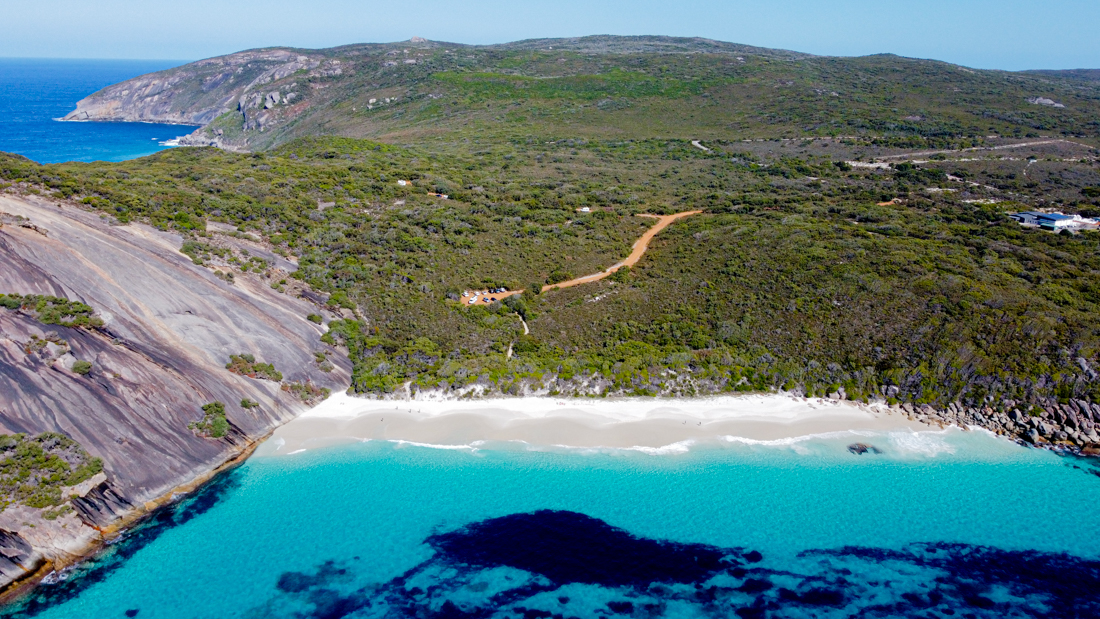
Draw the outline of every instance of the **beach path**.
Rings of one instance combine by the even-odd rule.
[[[657,223],[646,231],[632,246],[632,250],[627,258],[600,272],[549,285],[543,287],[543,292],[551,290],[571,287],[601,280],[611,275],[622,268],[635,265],[641,258],[648,248],[649,243],[657,234],[677,220],[701,213],[701,209],[668,215],[640,214],[636,216],[656,219]],[[490,295],[498,300],[524,292],[523,290],[514,290]],[[489,305],[488,297],[480,297],[473,305]]]
[[[640,214],[636,216],[657,219],[657,223],[648,230],[633,244],[631,253],[626,259],[613,265],[607,269],[601,272],[550,285],[543,287],[544,291],[555,289],[571,287],[604,279],[624,267],[634,266],[641,258],[648,248],[649,242],[661,231],[679,219],[701,213],[700,209],[665,216],[649,214]]]

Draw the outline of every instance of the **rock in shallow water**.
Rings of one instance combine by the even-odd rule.
[[[867,453],[876,454],[880,454],[883,452],[872,445],[864,443],[852,443],[847,448],[849,452],[858,455],[862,455]]]

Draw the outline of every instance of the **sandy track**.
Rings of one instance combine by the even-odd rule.
[[[701,213],[701,210],[693,210],[670,215],[639,214],[636,216],[657,219],[657,223],[643,234],[632,246],[632,251],[628,257],[603,271],[543,287],[543,292],[555,289],[566,288],[602,280],[624,267],[630,267],[637,263],[648,249],[648,244],[654,236],[677,220],[686,217]],[[496,293],[488,296],[500,300],[524,292],[523,290],[514,290],[502,293]],[[485,305],[490,304],[483,295],[473,305]],[[469,304],[467,300],[463,300],[464,303]]]
[[[664,216],[648,214],[640,214],[636,216],[658,219],[657,223],[642,235],[633,245],[631,254],[624,260],[613,265],[604,271],[544,287],[544,291],[553,289],[566,288],[601,280],[609,276],[624,267],[630,267],[637,263],[647,250],[649,242],[654,236],[677,220],[682,218],[701,213],[703,211],[695,210]]]

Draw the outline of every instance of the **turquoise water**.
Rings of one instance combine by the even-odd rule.
[[[510,443],[476,450],[447,450],[377,441],[285,456],[254,457],[196,498],[184,502],[63,581],[42,587],[29,609],[42,618],[137,616],[143,618],[465,616],[857,616],[951,616],[933,613],[965,605],[970,616],[1089,616],[1100,607],[1100,480],[1092,463],[1017,446],[982,433],[942,432],[882,434],[858,438],[882,449],[883,454],[856,456],[846,450],[851,434],[774,444],[724,443],[697,447],[686,453],[651,455],[629,450],[542,450]],[[1073,583],[1070,599],[1039,600],[1035,590],[1052,591],[1051,577]],[[697,572],[706,553],[725,557],[722,570]],[[623,573],[653,563],[659,572]],[[592,576],[605,561],[610,568]]]
[[[54,121],[74,109],[77,101],[109,85],[144,74],[181,65],[182,61],[116,60],[0,59],[0,151],[20,154],[42,164],[70,161],[120,161],[152,154],[167,147],[163,142],[190,133],[195,127],[146,123],[75,123]]]

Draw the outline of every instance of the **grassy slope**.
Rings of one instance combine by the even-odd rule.
[[[384,392],[410,380],[422,386],[460,386],[479,379],[505,392],[558,377],[573,380],[551,386],[569,391],[595,372],[603,391],[646,393],[784,387],[820,394],[842,385],[855,396],[897,384],[901,400],[946,403],[1100,396],[1086,367],[1097,361],[1096,312],[1100,303],[1098,243],[1093,233],[1068,237],[1021,229],[1004,217],[1009,209],[1052,205],[1086,212],[1100,209],[1096,143],[1100,93],[1094,86],[1046,76],[977,72],[939,63],[886,57],[790,60],[735,54],[606,54],[428,46],[415,65],[380,66],[391,47],[357,47],[356,71],[317,81],[307,113],[251,143],[272,150],[249,156],[202,149],[176,150],[129,163],[38,166],[11,157],[0,162],[0,177],[45,185],[125,221],[140,218],[203,238],[203,218],[236,224],[300,259],[299,277],[360,312],[361,320],[332,325],[357,363],[356,388]],[[447,298],[466,288],[543,282],[556,270],[582,276],[619,260],[648,223],[632,214],[690,209],[707,211],[661,232],[638,267],[610,281],[525,298],[514,306],[486,309],[461,306]],[[848,169],[840,162],[919,150],[1004,143],[987,135],[1075,136],[1076,142],[933,156],[941,161],[887,170]],[[1054,98],[1068,107],[1052,108],[1026,103],[1034,95]],[[295,138],[320,132],[381,139]],[[398,102],[366,110],[367,99],[388,96]],[[776,140],[814,135],[863,136],[825,140]],[[532,333],[524,338],[514,311],[525,314]],[[218,121],[227,135],[236,130],[231,115]],[[713,152],[693,148],[690,139],[704,139]],[[898,196],[905,204],[874,205]]]

